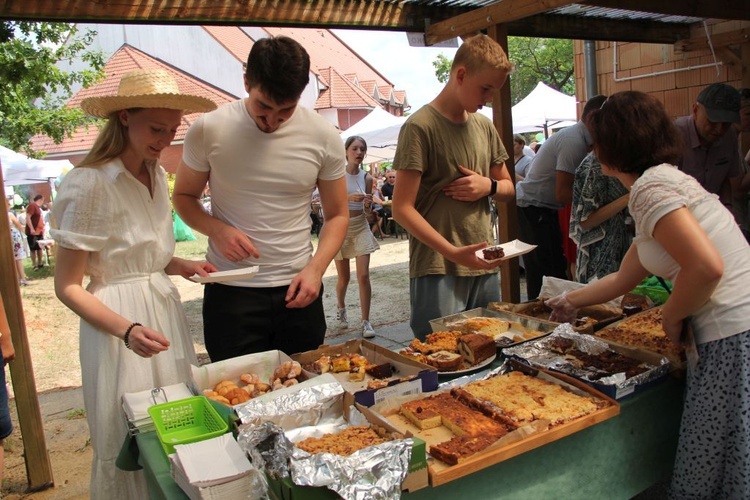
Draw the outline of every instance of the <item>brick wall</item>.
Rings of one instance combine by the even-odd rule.
[[[744,78],[740,62],[740,52],[750,52],[750,47],[731,46],[729,53],[717,49],[717,60],[724,62],[717,67],[713,66],[714,60],[710,49],[682,52],[673,45],[632,43],[596,42],[597,81],[599,93],[609,95],[618,91],[637,90],[656,95],[665,105],[668,113],[674,117],[690,114],[692,105],[701,89],[712,83],[723,82],[737,87],[750,86],[750,75],[747,69]],[[585,69],[583,61],[583,41],[575,41],[575,59],[576,97],[579,104],[579,114],[585,97]],[[750,22],[736,21],[714,21],[707,26],[711,37],[743,29],[750,29]],[[700,24],[691,33],[691,38],[699,38],[707,35]],[[617,72],[614,67],[614,46],[617,50]],[[711,63],[710,67],[694,68]],[[743,44],[750,45],[750,41]]]

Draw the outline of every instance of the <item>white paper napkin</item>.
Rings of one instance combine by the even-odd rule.
[[[151,389],[135,393],[125,393],[122,398],[123,402],[123,408],[128,418],[131,422],[135,422],[149,418],[148,409],[156,404],[176,401],[194,396],[193,394],[184,382],[168,386],[162,388],[163,393],[160,391],[156,396],[156,402],[155,404]]]
[[[200,487],[207,487],[229,482],[249,474],[252,468],[251,464],[240,447],[234,439],[230,432],[218,437],[184,445],[175,445],[175,452],[190,484]]]

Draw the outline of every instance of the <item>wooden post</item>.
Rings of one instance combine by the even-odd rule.
[[[506,165],[511,178],[515,183],[515,165],[514,165],[510,83],[506,83],[493,97],[492,103],[493,111],[493,122],[509,155]],[[501,282],[501,295],[503,302],[520,303],[520,273],[518,259],[510,259],[502,264],[500,268]],[[516,239],[518,234],[518,218],[516,201],[512,200],[504,203],[498,203],[498,233],[500,242],[507,242]],[[493,25],[488,30],[488,36],[497,41],[507,54],[508,50],[508,40],[507,29],[505,25]]]
[[[45,440],[43,424],[36,388],[24,318],[20,291],[17,277],[8,217],[0,217],[0,274],[6,278],[0,281],[0,288],[16,354],[15,360],[9,364],[23,444],[29,490],[36,491],[48,488],[54,485],[50,460]],[[4,185],[2,172],[0,168],[0,185]]]

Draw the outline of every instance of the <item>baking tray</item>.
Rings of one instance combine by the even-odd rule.
[[[519,324],[525,329],[538,331],[539,335],[518,341],[512,341],[506,344],[501,341],[496,341],[498,348],[509,347],[538,338],[551,332],[559,324],[553,322],[545,321],[538,318],[527,316],[512,312],[502,311],[496,311],[485,308],[476,308],[467,311],[436,319],[430,321],[433,332],[450,330],[449,324],[459,320],[480,317],[490,317],[502,319],[511,322],[511,328],[505,333],[500,336],[504,338],[511,339],[515,336],[521,335],[525,333],[514,327],[513,323]]]

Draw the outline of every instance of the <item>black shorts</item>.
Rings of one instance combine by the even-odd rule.
[[[40,235],[26,235],[28,244],[31,251],[37,251],[41,250],[41,248],[38,243],[39,239],[40,240],[44,238]]]
[[[285,296],[289,286],[261,288],[238,287],[220,284],[210,284],[205,286],[203,307],[204,337],[207,350],[212,362],[252,353],[273,350],[279,350],[289,355],[300,352],[317,349],[325,340],[326,324],[322,301],[323,289],[322,285],[318,298],[307,307],[298,309],[286,308]]]

